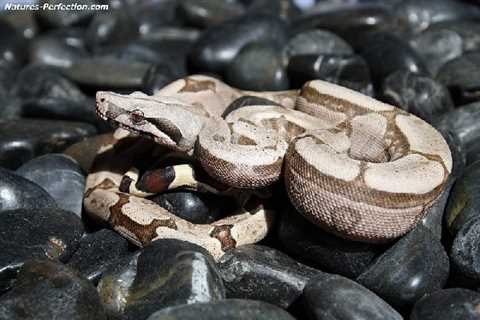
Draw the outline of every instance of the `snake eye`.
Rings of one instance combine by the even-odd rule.
[[[144,113],[140,110],[137,109],[130,112],[130,118],[133,124],[141,124],[143,123],[145,119],[144,118]]]

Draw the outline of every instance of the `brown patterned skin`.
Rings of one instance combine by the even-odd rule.
[[[156,144],[150,140],[141,138],[130,137],[120,130],[99,151],[87,179],[84,201],[86,212],[95,218],[109,223],[115,230],[137,245],[144,246],[157,239],[166,238],[174,238],[195,243],[205,248],[216,258],[221,257],[225,251],[238,245],[254,243],[260,241],[266,234],[270,227],[273,217],[273,212],[266,209],[261,205],[257,205],[254,209],[244,209],[233,215],[210,224],[194,224],[178,217],[149,200],[137,195],[121,192],[119,189],[125,174],[137,160],[156,153]]]
[[[406,233],[419,221],[443,190],[452,167],[452,158],[447,144],[438,132],[422,120],[397,108],[343,87],[317,80],[307,83],[300,92],[244,92],[230,87],[216,79],[204,76],[192,76],[176,81],[150,97],[137,93],[125,96],[106,92],[97,92],[97,114],[132,132],[145,136],[164,146],[196,157],[209,175],[222,183],[240,188],[260,188],[272,184],[283,174],[289,198],[300,213],[317,225],[344,238],[368,242],[385,242]],[[256,241],[247,233],[233,236],[237,224],[224,221],[221,226],[217,225],[201,236],[216,240],[217,252],[239,244]],[[268,98],[283,106],[247,106],[233,111],[224,118],[219,117],[232,101],[245,94]],[[97,216],[107,216],[106,210],[120,201],[116,198],[103,208],[92,206],[92,200],[105,203],[106,193],[89,193],[84,204]],[[91,173],[88,178],[98,180],[93,188],[103,192],[99,173]],[[256,227],[267,231],[265,221],[260,219]],[[152,218],[143,225],[142,230],[151,229]],[[131,225],[124,222],[125,234],[131,233]],[[138,200],[138,206],[144,206],[146,199]]]

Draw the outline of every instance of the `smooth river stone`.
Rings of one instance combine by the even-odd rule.
[[[24,63],[27,57],[26,55],[27,49],[27,43],[23,36],[18,32],[9,24],[4,21],[0,21],[0,34],[2,35],[0,39],[0,65],[20,66]]]
[[[467,157],[467,163],[471,164],[479,160],[480,160],[480,140],[477,140],[470,145],[468,150],[466,151],[468,152]]]
[[[220,197],[213,195],[187,191],[183,191],[179,190],[154,196],[151,200],[175,215],[181,218],[196,224],[206,224],[211,223],[225,217],[225,216],[234,211],[235,207],[232,199],[224,197]]]
[[[476,51],[474,52],[469,52],[459,57],[448,62],[441,67],[437,74],[436,79],[450,89],[451,93],[456,105],[459,105],[480,100],[480,51]]]
[[[31,209],[56,208],[57,204],[51,195],[37,184],[13,172],[2,167],[0,167],[0,190],[3,190],[0,193],[0,212],[4,210],[21,209]]]
[[[429,27],[426,31],[441,30],[445,30],[452,31],[459,35],[462,40],[462,47],[464,52],[471,51],[475,51],[480,50],[480,26],[477,21],[473,20],[454,20],[452,21],[446,21],[441,23],[437,23]]]
[[[34,258],[39,259],[57,259],[64,262],[75,252],[84,231],[82,223],[80,219],[72,213],[58,209],[19,209],[17,210],[9,210],[0,212],[0,233],[2,236],[0,240],[0,245],[2,249],[0,252],[0,292],[10,288],[15,279],[17,271],[23,264],[28,259]]]
[[[377,32],[358,36],[355,48],[358,53],[364,58],[369,66],[375,88],[379,88],[387,76],[396,71],[400,70],[404,70],[420,74],[428,74],[427,68],[420,57],[411,47],[408,43],[398,36],[391,33]]]
[[[440,289],[445,285],[449,274],[449,262],[447,254],[439,239],[432,234],[429,230],[421,225],[417,225],[417,227],[402,238],[383,254],[379,257],[357,278],[358,282],[377,294],[399,311],[407,311],[419,299],[425,295]]]
[[[451,30],[445,29],[428,29],[423,32],[413,37],[409,42],[414,49],[423,59],[427,67],[432,75],[436,75],[441,67],[447,62],[459,56],[463,53],[463,45],[461,36],[457,33]]]
[[[18,73],[18,69],[9,65],[3,64],[3,66],[0,62],[0,96],[8,102],[11,99],[17,98],[10,95],[11,91],[10,93],[12,87],[15,82],[16,77]],[[2,109],[5,108],[6,107],[2,107]],[[3,103],[2,106],[4,105]],[[3,110],[2,111],[4,114]]]
[[[258,42],[247,44],[242,48],[233,60],[227,67],[225,75],[226,82],[231,85],[240,89],[256,91],[274,91],[287,90],[289,86],[286,70],[284,66],[283,59],[280,48],[274,45],[265,44]]]
[[[402,316],[383,300],[374,293],[357,283],[347,278],[337,275],[332,275],[324,274],[310,280],[304,290],[303,297],[309,318],[313,320],[342,319],[369,320],[403,320]]]
[[[56,28],[66,27],[70,26],[79,25],[83,25],[89,21],[95,13],[97,11],[91,10],[54,10],[46,8],[45,10],[41,9],[36,11],[36,16],[40,24],[47,27]],[[63,4],[65,5],[72,4],[85,4],[89,6],[98,2],[91,0],[84,0],[80,1],[68,0],[40,0],[39,3],[40,9],[45,4],[52,6]]]
[[[327,54],[342,55],[353,55],[353,50],[347,42],[335,34],[327,30],[315,29],[313,30],[307,30],[296,35],[289,40],[284,50],[287,57],[290,57],[300,55],[323,55]]]
[[[480,282],[480,217],[475,217],[466,222],[457,233],[454,238],[450,252],[450,258],[452,270],[456,277],[456,282],[466,282],[468,285],[461,285],[467,287],[479,286]]]
[[[234,1],[218,0],[180,0],[177,6],[177,18],[182,19],[187,23],[185,24],[195,27],[204,28],[218,24],[226,20],[229,20],[244,13],[245,9],[242,4]]]
[[[384,250],[384,246],[364,243],[347,240],[337,237],[320,229],[309,222],[290,207],[282,212],[280,224],[278,231],[278,237],[282,246],[288,254],[305,264],[313,266],[323,271],[339,274],[350,278],[354,278],[364,271],[372,262],[376,256]]]
[[[466,168],[462,176],[457,179],[455,184],[452,189],[448,202],[445,214],[445,218],[448,229],[452,235],[456,235],[471,220],[480,217],[480,185],[478,182],[480,178],[480,161],[477,161]]]
[[[401,26],[398,19],[392,10],[383,5],[359,5],[357,6],[350,6],[338,9],[330,10],[323,12],[308,14],[300,17],[292,22],[292,26],[294,33],[312,29],[327,29],[337,34],[345,39],[349,42],[361,32],[374,31],[391,31],[396,30]]]
[[[140,41],[144,41],[158,43],[166,42],[172,44],[172,43],[189,44],[194,43],[201,35],[202,31],[196,28],[191,27],[177,26],[158,26],[158,27],[140,35]]]
[[[131,14],[138,26],[138,30],[141,36],[148,34],[159,27],[167,26],[171,25],[172,26],[184,23],[183,19],[179,19],[176,13],[176,9],[181,1],[175,0],[163,0],[159,1],[144,1],[140,2],[136,1],[122,1],[118,9],[127,12],[132,12]]]
[[[0,19],[5,21],[17,30],[17,32],[21,34],[24,38],[28,40],[32,39],[37,36],[39,30],[35,15],[35,11],[29,10],[20,10],[16,11],[12,10],[13,11],[4,11]]]
[[[240,0],[240,2],[246,3],[247,7],[247,15],[255,15],[261,13],[279,17],[286,21],[290,21],[299,15],[300,12],[294,2],[295,1],[289,0]]]
[[[383,82],[381,92],[382,100],[393,105],[400,107],[408,112],[416,115],[426,121],[430,123],[440,115],[447,112],[452,111],[454,107],[449,91],[446,87],[427,76],[417,74],[404,70],[400,70],[389,75]]]
[[[22,104],[22,116],[33,118],[42,118],[68,120],[86,122],[96,124],[99,122],[95,112],[94,104],[94,100],[85,96],[73,82],[65,77],[58,71],[51,67],[39,65],[30,65],[22,70],[17,77],[16,84],[13,89],[14,93],[19,96]]]
[[[29,319],[48,320],[53,319],[64,320],[86,320],[95,319],[102,320],[107,319],[106,313],[100,302],[99,296],[94,286],[86,279],[77,275],[75,271],[58,262],[43,260],[29,260],[24,264],[19,273],[15,288],[0,297],[0,319]]]
[[[287,28],[286,23],[279,18],[269,15],[259,14],[241,17],[227,21],[207,30],[198,40],[190,52],[189,60],[192,71],[197,72],[209,72],[219,74],[223,74],[226,68],[245,45],[252,42],[271,42],[282,47],[287,42]]]
[[[160,33],[164,32],[164,39],[161,38],[157,40],[139,40],[139,44],[147,46],[154,51],[157,61],[151,61],[151,63],[158,65],[168,65],[177,77],[182,77],[189,74],[187,67],[187,63],[189,52],[200,36],[200,31],[198,30],[165,27],[163,31],[159,30],[157,31]],[[156,35],[160,37],[160,34]]]
[[[90,124],[75,122],[23,119],[21,120],[0,120],[0,165],[7,168],[14,169],[33,158],[43,154],[62,151],[68,146],[86,137],[96,133],[96,129]]]
[[[226,319],[233,320],[269,320],[273,319],[278,320],[295,320],[292,316],[282,309],[273,305],[259,301],[251,300],[231,299],[221,301],[208,303],[201,303],[189,304],[165,308],[151,315],[147,320],[222,320]]]
[[[44,34],[44,35],[48,34],[56,38],[62,39],[71,46],[80,49],[78,50],[86,51],[87,45],[85,37],[86,37],[84,28],[80,27],[67,27],[69,28],[64,28],[51,30]]]
[[[139,26],[133,18],[127,11],[121,10],[111,10],[107,12],[97,12],[86,30],[86,40],[89,46],[94,53],[100,52],[102,49],[127,43],[138,36]]]
[[[113,52],[114,58],[119,59],[128,63],[137,62],[151,64],[155,66],[150,68],[143,80],[143,84],[142,91],[148,94],[152,94],[172,81],[187,75],[186,64],[186,59],[190,45],[194,41],[181,40],[161,40],[154,42],[144,41],[140,40],[135,42],[131,42],[127,45],[119,48]]]
[[[399,18],[400,19],[408,23],[412,32],[418,32],[425,29],[434,24],[445,21],[460,20],[475,19],[480,17],[480,10],[476,7],[463,2],[452,0],[444,0],[440,1],[436,0],[408,0],[399,2],[393,9]]]
[[[299,298],[307,282],[312,278],[323,273],[319,271],[301,264],[279,251],[271,248],[259,245],[244,245],[227,252],[222,257],[218,262],[218,267],[227,291],[227,298],[237,298],[258,300],[270,303],[286,309]]]
[[[87,234],[80,240],[78,248],[73,255],[68,261],[67,265],[72,268],[78,271],[80,275],[95,283],[100,279],[106,270],[119,262],[124,257],[130,254],[128,250],[128,241],[117,233],[108,229],[103,229],[93,233]]]
[[[178,52],[178,50],[172,49],[168,47],[157,48],[157,43],[153,43],[148,41],[142,40],[137,40],[129,43],[124,46],[117,48],[112,52],[112,56],[116,58],[126,62],[130,62],[134,61],[159,65],[163,65],[168,63],[177,62],[174,55],[178,55],[183,56],[183,52]],[[180,42],[184,41],[181,38]],[[162,42],[160,39],[158,42]]]
[[[32,63],[45,65],[60,68],[67,68],[73,65],[76,61],[88,57],[88,54],[85,48],[76,44],[71,42],[68,36],[63,36],[57,32],[50,32],[37,37],[33,40],[29,48],[29,58]],[[71,29],[73,33],[78,29]]]
[[[479,141],[480,135],[480,102],[476,102],[458,107],[456,109],[444,114],[435,121],[434,126],[441,130],[446,129],[451,130],[459,139],[464,150],[467,154],[467,158],[469,158],[468,154],[470,149],[474,150],[473,146]]]
[[[437,291],[419,300],[415,305],[412,311],[409,320],[477,320],[480,316],[480,294],[477,292],[460,288],[451,288]]]
[[[16,170],[16,173],[37,184],[47,191],[51,197],[55,200],[59,208],[69,211],[81,216],[83,200],[83,196],[85,189],[85,175],[77,162],[72,158],[65,155],[52,153],[35,158],[24,164]]]
[[[308,81],[318,79],[341,85],[368,95],[373,95],[373,87],[371,81],[369,68],[365,61],[361,56],[355,55],[343,55],[326,54],[322,55],[305,55],[293,56],[290,60],[288,66],[288,75],[294,88],[300,88]]]
[[[0,87],[0,105],[3,107],[0,111],[0,119],[7,120],[18,119],[22,117],[22,104],[21,100],[17,97],[10,94],[2,94],[1,91],[2,90]]]
[[[66,71],[66,75],[75,82],[87,88],[98,90],[122,90],[131,91],[141,89],[144,83],[144,79],[152,66],[151,64],[138,62],[129,62],[111,58],[100,57],[98,58],[84,59],[74,64]]]
[[[164,239],[151,242],[152,244],[133,255],[124,259],[104,272],[98,286],[98,290],[103,303],[109,311],[118,314],[123,313],[123,319],[146,319],[149,315],[158,310],[167,307],[185,304],[215,302],[225,298],[225,289],[212,257],[206,250],[192,243],[171,239]]]

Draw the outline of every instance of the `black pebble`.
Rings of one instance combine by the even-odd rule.
[[[312,268],[308,267],[297,262],[281,252],[274,249],[259,245],[244,245],[228,252],[219,260],[218,264],[219,270],[227,290],[227,298],[238,298],[264,301],[285,308],[289,307],[302,293],[303,288],[310,279],[322,273]]]
[[[81,220],[73,213],[57,209],[21,209],[15,210],[4,211],[0,213],[0,245],[3,249],[0,252],[0,292],[10,287],[15,278],[17,269],[28,259],[57,259],[64,262],[75,252],[84,231]]]
[[[0,319],[29,319],[48,320],[52,319],[65,320],[87,320],[94,319],[103,320],[107,319],[106,313],[101,303],[95,287],[86,279],[77,275],[75,271],[58,262],[43,260],[29,260],[24,264],[19,273],[17,283],[12,290],[0,297]]]

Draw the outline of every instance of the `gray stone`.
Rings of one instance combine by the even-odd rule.
[[[423,30],[436,23],[447,21],[461,20],[474,19],[480,17],[480,10],[476,7],[465,2],[460,2],[453,0],[444,0],[440,1],[436,0],[406,0],[398,3],[394,8],[399,18],[408,23],[411,31],[416,32]]]
[[[22,119],[20,120],[0,120],[0,165],[7,168],[16,169],[24,163],[35,157],[48,153],[63,151],[67,146],[96,133],[96,128],[89,124],[76,122],[29,119]]]
[[[261,245],[244,245],[227,252],[220,259],[218,263],[219,270],[227,290],[227,298],[238,298],[264,301],[286,309],[299,298],[307,282],[312,278],[322,273],[312,268],[308,267],[297,262],[281,252]]]
[[[307,81],[319,79],[344,86],[371,96],[373,95],[373,86],[371,80],[369,68],[365,61],[361,56],[355,55],[345,55],[324,54],[320,55],[302,55],[294,56],[289,60],[288,69],[288,73],[293,88],[301,88]]]
[[[277,46],[256,42],[247,45],[242,48],[227,68],[225,76],[227,83],[235,87],[246,90],[261,91],[272,91],[287,90],[289,86],[286,70],[283,63],[281,52]]]
[[[450,289],[440,290],[422,298],[415,305],[410,316],[410,320],[451,320],[455,319],[468,320],[477,320],[479,317],[478,307],[480,303],[480,294],[477,292],[460,288],[448,288]]]
[[[454,135],[458,137],[459,143],[464,152],[468,158],[471,157],[470,152],[475,153],[474,145],[479,142],[480,134],[480,102],[476,102],[458,107],[457,108],[438,117],[434,122],[434,126],[441,131],[450,130]]]
[[[381,93],[382,99],[391,104],[399,107],[410,113],[414,114],[426,121],[430,123],[442,114],[453,110],[454,106],[449,92],[447,88],[433,79],[427,76],[416,74],[406,70],[400,70],[389,75],[383,82]]]
[[[292,57],[298,55],[323,55],[327,54],[340,55],[353,55],[353,50],[347,42],[335,34],[326,30],[316,29],[302,32],[296,35],[289,40],[284,50],[287,57]]]
[[[446,63],[439,70],[436,79],[450,89],[451,93],[456,105],[460,105],[480,100],[480,51],[475,51],[466,53]]]
[[[96,125],[99,121],[95,114],[94,101],[82,93],[78,87],[54,68],[42,65],[30,65],[22,70],[17,77],[15,85],[12,90],[20,99],[22,104],[22,116],[32,118],[56,119],[88,122]]]
[[[230,20],[210,29],[203,34],[192,48],[189,58],[190,64],[194,72],[210,72],[219,74],[223,74],[226,68],[244,46],[252,42],[271,42],[277,45],[282,46],[287,42],[287,31],[286,24],[280,19],[274,16],[259,14],[257,15],[250,15]]]
[[[124,257],[129,255],[127,240],[115,232],[108,229],[103,229],[93,233],[87,234],[80,240],[78,248],[73,255],[68,261],[67,265],[76,270],[83,276],[89,280],[95,283],[100,279],[103,274],[108,268],[117,263]]]
[[[235,299],[228,299],[223,301],[208,303],[200,303],[176,306],[177,307],[169,307],[154,313],[147,320],[221,320],[225,319],[234,320],[268,320],[272,319],[279,320],[293,320],[294,318],[285,311],[280,308],[270,304],[259,301]]]
[[[30,260],[23,265],[19,273],[16,285],[12,290],[0,297],[0,319],[22,319],[48,320],[52,319],[65,320],[88,320],[93,319],[106,320],[107,316],[94,286],[87,280],[79,276],[72,270],[60,263],[46,260]]]
[[[57,209],[21,209],[17,210],[2,211],[0,214],[0,245],[2,249],[0,253],[0,292],[10,288],[15,279],[18,270],[27,259],[57,259],[63,262],[67,261],[77,248],[81,237],[84,231],[82,223],[80,219],[72,213]]]
[[[456,235],[470,220],[480,217],[480,186],[478,183],[480,176],[480,162],[477,161],[466,168],[463,174],[457,179],[455,184],[452,189],[448,202],[445,214],[445,219],[448,229],[452,235]]]
[[[289,206],[285,205],[286,209],[282,212],[278,234],[279,241],[286,252],[297,260],[324,271],[339,274],[351,278],[358,276],[361,273],[372,263],[376,256],[384,250],[384,246],[353,241],[340,238],[322,230],[309,222],[293,209]]]
[[[243,14],[245,10],[244,6],[240,3],[234,1],[218,0],[180,0],[177,6],[177,14],[180,18],[185,20],[187,24],[195,27],[204,28],[215,25]]]
[[[108,310],[117,314],[123,314],[124,319],[145,319],[154,312],[162,308],[184,304],[214,302],[225,298],[225,290],[221,278],[216,269],[213,259],[206,250],[194,244],[174,239],[161,239],[154,242],[134,255],[126,258],[110,268],[104,273],[99,283],[98,288],[102,301]]]
[[[418,226],[402,238],[383,254],[358,277],[357,281],[378,295],[398,310],[403,311],[407,310],[419,299],[425,295],[440,289],[445,285],[449,274],[449,264],[448,257],[440,241],[427,229],[421,225]]]
[[[69,211],[81,216],[83,200],[83,196],[85,189],[85,175],[76,161],[72,158],[62,154],[48,154],[33,159],[26,163],[17,169],[16,173],[37,184],[49,193],[56,202],[59,208]]]
[[[204,224],[211,223],[225,217],[229,213],[233,212],[235,209],[232,199],[224,197],[219,197],[214,195],[187,191],[172,191],[174,192],[162,193],[150,199],[172,213],[181,218],[196,224]]]
[[[0,211],[18,209],[32,209],[53,208],[58,207],[55,201],[45,190],[35,183],[9,170],[0,167],[0,189],[3,190],[0,194]]]
[[[312,320],[341,319],[370,320],[401,320],[404,318],[382,299],[368,289],[349,279],[338,275],[329,275],[325,274],[314,278],[308,283],[304,290],[303,300],[305,301],[307,312]]]

